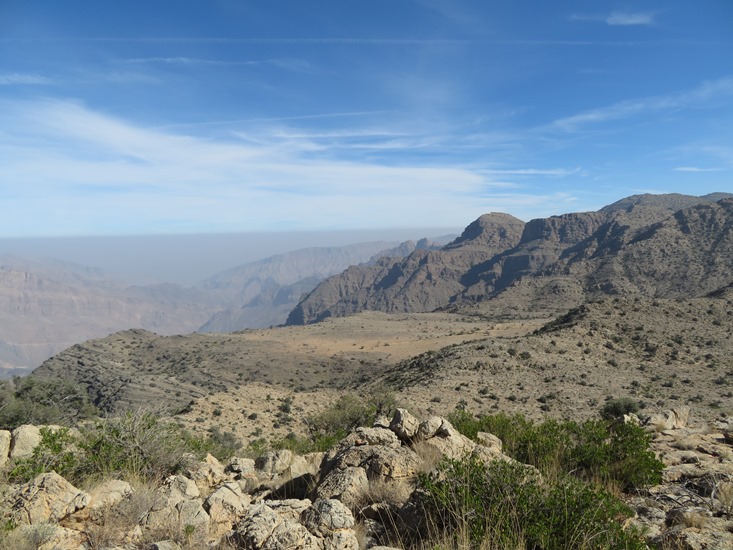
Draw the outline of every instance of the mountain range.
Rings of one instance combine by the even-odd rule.
[[[314,323],[329,317],[349,315],[365,310],[391,312],[424,312],[442,309],[479,312],[496,318],[549,316],[601,296],[625,295],[668,298],[704,296],[733,282],[733,194],[716,193],[700,197],[681,195],[639,195],[626,198],[595,212],[573,213],[525,222],[506,214],[490,213],[471,223],[459,237],[438,251],[417,250],[402,258],[383,258],[371,266],[355,266],[322,282],[295,307],[286,321],[292,325]]]

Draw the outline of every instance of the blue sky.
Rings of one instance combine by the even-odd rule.
[[[733,4],[730,0],[593,2],[382,0],[200,0],[103,2],[71,0],[1,0],[0,9],[0,237],[362,229],[392,227],[462,227],[486,211],[506,211],[526,220],[570,211],[593,210],[630,194],[650,192],[704,193],[733,190]]]

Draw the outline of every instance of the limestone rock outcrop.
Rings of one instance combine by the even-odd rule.
[[[88,504],[90,500],[89,494],[81,491],[54,472],[39,474],[34,480],[21,486],[12,497],[11,517],[15,523],[32,525],[42,523],[57,522],[65,518]]]

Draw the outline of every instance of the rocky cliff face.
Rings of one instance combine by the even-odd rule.
[[[564,250],[558,259],[535,271],[513,279],[501,293],[487,300],[482,288],[468,290],[486,302],[480,307],[505,311],[520,308],[547,309],[550,313],[576,305],[585,300],[610,295],[639,296],[665,298],[702,297],[731,284],[733,277],[730,268],[733,263],[733,199],[724,199],[716,203],[705,202],[665,215],[659,209],[651,219],[661,220],[646,225],[640,224],[626,211],[613,215],[610,220],[578,245]],[[650,220],[650,212],[644,207],[643,217]]]
[[[524,222],[507,214],[493,213],[483,216],[468,226],[460,237],[439,250],[428,250],[418,249],[403,259],[383,258],[371,266],[352,267],[341,273],[324,281],[293,310],[288,318],[287,324],[306,324],[319,321],[327,317],[347,315],[370,309],[388,312],[427,312],[449,304],[453,297],[460,293],[465,287],[462,281],[473,267],[489,261],[503,251],[516,245],[520,240],[524,226]]]
[[[445,307],[459,308],[479,303],[483,313],[516,316],[552,314],[576,305],[594,295],[631,292],[649,296],[702,296],[731,282],[730,261],[733,250],[730,234],[732,194],[718,193],[701,197],[678,195],[641,195],[627,198],[595,212],[566,214],[524,223],[505,214],[488,214],[471,223],[459,238],[437,251],[425,253],[417,251],[401,261],[386,260],[368,268],[352,268],[323,282],[292,311],[288,319],[288,324],[307,324],[332,316],[349,315],[366,309],[390,312],[423,312]]]

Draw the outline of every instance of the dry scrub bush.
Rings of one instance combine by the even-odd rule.
[[[722,511],[728,518],[733,514],[733,482],[725,481],[718,484],[715,495],[720,503]]]
[[[16,460],[9,471],[9,479],[14,482],[25,482],[44,472],[55,471],[77,486],[90,486],[103,479],[119,478],[158,481],[169,475],[183,470],[192,462],[210,452],[220,458],[228,457],[235,447],[225,434],[214,430],[207,440],[195,437],[178,426],[149,412],[138,411],[125,413],[119,416],[96,420],[94,424],[83,427],[80,436],[73,436],[67,428],[55,431],[41,429],[42,439],[30,458]]]
[[[169,540],[177,543],[182,550],[199,550],[207,547],[208,532],[206,528],[202,526],[182,525],[176,521],[171,521],[167,524],[153,529],[144,530],[140,541],[145,549],[154,543],[163,540]]]
[[[433,445],[427,443],[423,441],[420,441],[412,445],[412,450],[417,454],[421,461],[420,469],[420,473],[427,473],[435,469],[439,464],[443,458],[443,455],[441,451]]]
[[[85,527],[85,532],[90,550],[100,550],[124,543],[125,539],[144,519],[159,497],[156,491],[156,486],[151,483],[139,482],[134,484],[134,491],[115,505],[104,507]]]
[[[0,535],[0,550],[36,550],[43,544],[51,540],[57,528],[54,524],[43,523],[32,525],[23,525],[16,528],[11,531],[7,531]]]
[[[681,524],[688,528],[703,529],[707,522],[707,517],[702,513],[694,511],[690,511],[682,514],[681,519]]]
[[[392,480],[374,479],[369,482],[367,490],[357,498],[357,510],[373,504],[385,503],[391,506],[398,507],[405,503],[409,498],[415,487],[415,480]]]

